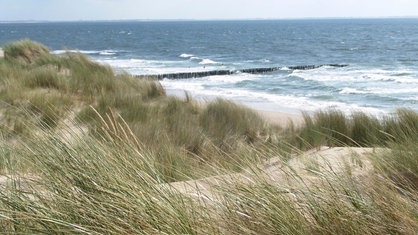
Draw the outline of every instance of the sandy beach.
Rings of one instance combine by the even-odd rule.
[[[285,127],[293,123],[293,125],[298,126],[302,125],[304,121],[302,114],[298,115],[299,114],[292,114],[283,112],[275,111],[259,110],[255,110],[259,115],[263,117],[266,121],[272,123],[270,124],[275,124],[280,126]]]

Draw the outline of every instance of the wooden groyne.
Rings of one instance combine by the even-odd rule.
[[[323,64],[321,65],[304,65],[300,66],[280,67],[253,68],[248,69],[232,70],[214,70],[208,71],[190,72],[170,73],[166,74],[146,75],[135,75],[135,77],[140,78],[149,78],[161,80],[164,79],[179,79],[198,78],[210,76],[223,75],[229,75],[239,73],[259,74],[272,72],[285,69],[294,70],[307,70],[319,68],[324,66],[337,67],[345,67],[349,65],[343,64]]]

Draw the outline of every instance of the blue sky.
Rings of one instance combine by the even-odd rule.
[[[0,21],[33,20],[65,21],[70,20],[109,20],[142,19],[256,19],[260,18],[275,19],[287,18],[358,17],[398,17],[407,16],[418,17],[418,0],[0,0]]]

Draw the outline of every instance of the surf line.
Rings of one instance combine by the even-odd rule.
[[[235,70],[217,70],[205,71],[191,72],[169,73],[165,74],[145,75],[135,75],[135,77],[140,78],[159,79],[157,80],[168,79],[181,79],[198,78],[210,76],[221,75],[230,75],[240,73],[259,74],[272,72],[284,69],[295,70],[309,70],[319,68],[324,66],[337,67],[347,67],[347,64],[324,64],[320,65],[303,65],[299,66],[281,67],[254,68]]]

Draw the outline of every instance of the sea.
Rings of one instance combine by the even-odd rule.
[[[382,115],[392,113],[399,108],[407,108],[418,111],[418,19],[395,19],[309,19],[287,20],[193,21],[128,21],[74,22],[40,22],[0,23],[0,47],[8,42],[26,38],[37,41],[47,46],[55,54],[63,54],[67,51],[80,52],[98,62],[112,66],[116,72],[128,72],[134,75],[149,75],[224,70],[238,71],[232,74],[182,79],[162,79],[160,82],[169,95],[183,96],[187,93],[197,100],[208,101],[221,97],[243,104],[256,109],[293,113],[312,112],[322,109],[337,109],[347,113],[360,111],[375,115]],[[274,71],[258,74],[243,73],[238,70],[257,68],[277,68],[281,68]],[[324,66],[306,70],[291,68],[297,66],[339,64],[347,67]]]

